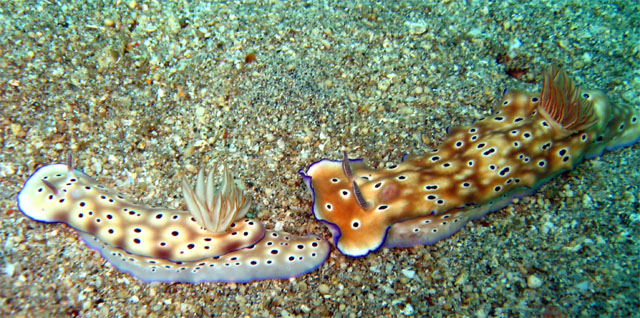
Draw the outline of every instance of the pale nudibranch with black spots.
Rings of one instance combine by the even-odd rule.
[[[513,198],[528,195],[559,173],[573,168],[583,159],[598,156],[605,150],[610,150],[635,143],[640,137],[639,109],[630,106],[612,104],[602,92],[594,90],[580,90],[562,70],[551,68],[546,72],[541,93],[535,94],[517,91],[505,91],[499,112],[469,126],[452,129],[437,149],[422,155],[406,157],[401,163],[378,169],[369,168],[359,159],[348,159],[345,153],[342,161],[321,160],[300,171],[313,197],[313,212],[316,218],[328,225],[337,248],[345,255],[356,257],[363,256],[382,247],[407,247],[422,244],[432,244],[457,232],[470,220],[477,219],[508,204]]]
[[[216,191],[212,170],[205,179],[203,171],[199,173],[194,190],[183,178],[183,192],[189,212],[174,209],[154,208],[139,204],[97,183],[88,175],[74,168],[70,155],[66,164],[54,164],[41,167],[28,179],[18,195],[18,206],[23,214],[34,220],[48,223],[63,222],[75,229],[88,245],[96,250],[116,268],[146,282],[244,282],[269,279],[287,279],[313,271],[325,262],[331,249],[329,243],[316,236],[297,237],[283,232],[267,231],[258,220],[244,218],[251,205],[234,183],[229,171],[224,166],[222,183]]]

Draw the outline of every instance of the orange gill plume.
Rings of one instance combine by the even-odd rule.
[[[567,135],[574,132],[588,129],[598,121],[592,102],[582,97],[580,87],[576,87],[571,79],[567,76],[566,72],[555,67],[550,67],[545,73],[543,87],[541,93],[540,114],[551,123],[552,127],[562,133]]]

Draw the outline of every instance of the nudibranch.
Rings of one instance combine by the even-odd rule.
[[[634,107],[612,104],[602,92],[594,90],[580,90],[563,71],[551,67],[546,73],[542,90],[539,94],[516,91],[505,91],[498,113],[468,126],[452,129],[438,148],[424,155],[405,157],[401,163],[378,169],[370,169],[360,160],[347,159],[346,153],[342,161],[321,160],[300,171],[313,197],[313,212],[316,218],[326,223],[332,233],[335,245],[343,254],[355,257],[363,256],[382,247],[407,247],[420,244],[432,244],[457,232],[469,221],[506,206],[513,198],[528,195],[559,173],[573,168],[583,159],[598,156],[604,151],[635,143],[640,137],[639,111]]]
[[[163,208],[154,208],[139,204],[114,191],[96,183],[90,176],[74,168],[70,155],[66,164],[54,164],[41,167],[28,179],[18,195],[18,206],[24,215],[35,220],[48,223],[62,222],[76,229],[87,245],[97,250],[116,268],[146,282],[246,282],[255,280],[291,278],[310,272],[324,263],[330,251],[329,243],[316,236],[297,237],[283,232],[267,231],[259,221],[245,218],[250,204],[234,183],[229,171],[224,166],[221,186],[216,191],[213,169],[205,180],[203,171],[198,174],[195,190],[183,179],[183,191],[189,212]]]

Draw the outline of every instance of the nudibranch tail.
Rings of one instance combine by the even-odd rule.
[[[499,112],[469,126],[451,129],[447,137],[438,148],[424,155],[408,157],[400,163],[379,169],[368,168],[359,160],[332,161],[323,159],[300,171],[313,196],[313,210],[315,217],[329,225],[337,248],[344,254],[355,257],[365,255],[381,247],[411,246],[418,244],[430,244],[452,235],[469,221],[506,206],[513,198],[530,194],[550,179],[564,171],[572,169],[583,159],[599,155],[602,151],[638,141],[640,133],[637,108],[611,104],[602,93],[579,89],[564,71],[552,68],[546,73],[542,93],[538,95],[519,91],[508,91],[504,94]],[[349,176],[345,171],[345,161],[350,168]]]
[[[177,282],[195,282],[206,281],[243,282],[256,279],[287,278],[304,274],[320,266],[328,258],[329,244],[314,236],[298,237],[282,233],[270,232],[265,236],[265,228],[259,221],[243,218],[250,205],[235,185],[226,167],[219,192],[215,190],[212,172],[204,181],[204,173],[200,173],[194,191],[185,180],[183,186],[191,213],[173,209],[153,208],[130,201],[123,196],[102,186],[67,162],[67,164],[53,164],[39,168],[27,181],[18,195],[18,208],[27,216],[37,221],[65,223],[78,231],[90,247],[95,248],[118,269],[128,272],[144,281]],[[220,232],[206,231],[209,227]]]
[[[637,143],[640,139],[640,110],[636,107],[631,107],[630,105],[618,104],[611,104],[611,119],[607,124],[607,126],[604,132],[603,140],[606,144],[606,150],[611,150]],[[608,100],[603,93],[601,97],[596,92],[592,92],[592,96],[608,102]]]

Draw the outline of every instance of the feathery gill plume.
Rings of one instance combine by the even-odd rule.
[[[189,211],[200,225],[211,233],[220,233],[225,232],[230,225],[235,221],[244,218],[250,206],[250,202],[236,186],[226,165],[223,165],[223,171],[222,182],[218,191],[215,191],[214,174],[215,168],[210,171],[205,182],[203,169],[198,174],[195,187],[196,188],[192,189],[186,179],[182,178],[182,188],[185,201]]]

